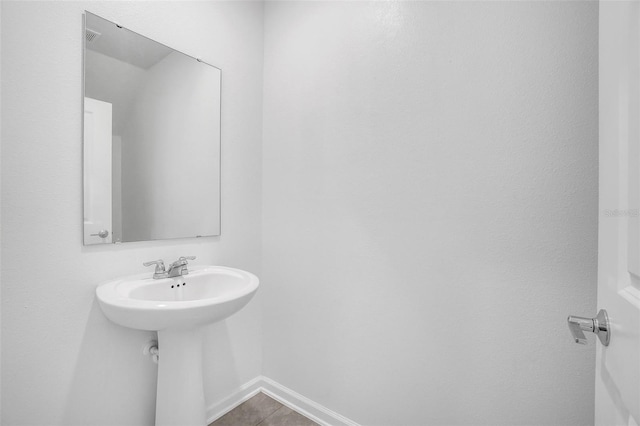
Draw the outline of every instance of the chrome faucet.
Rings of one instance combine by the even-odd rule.
[[[181,257],[176,261],[171,264],[168,269],[165,269],[165,265],[162,259],[142,263],[145,266],[150,266],[155,265],[155,269],[153,279],[173,278],[176,277],[186,275],[189,273],[187,267],[188,263],[187,260],[193,260],[197,258],[194,256],[189,256],[185,257]]]
[[[166,272],[164,263],[162,259],[158,259],[158,260],[146,262],[143,263],[144,266],[150,266],[155,265],[155,269],[153,277],[153,279],[159,279],[166,278],[168,277],[168,273]]]
[[[189,273],[187,267],[188,263],[187,260],[193,260],[197,257],[193,256],[188,256],[184,257],[181,257],[170,265],[167,271],[167,276],[171,278],[186,275]]]

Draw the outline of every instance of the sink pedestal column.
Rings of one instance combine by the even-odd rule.
[[[203,367],[202,356],[202,327],[190,329],[170,329],[158,331],[158,344],[159,350],[158,373],[156,407],[156,426],[206,426],[206,419],[202,371]]]

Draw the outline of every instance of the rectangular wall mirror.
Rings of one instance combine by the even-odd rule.
[[[83,124],[84,226],[84,245],[220,235],[220,148],[221,70],[202,61],[182,53],[93,14],[85,11]]]

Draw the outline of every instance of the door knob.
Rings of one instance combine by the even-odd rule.
[[[568,325],[575,342],[579,344],[587,345],[586,337],[584,331],[592,332],[596,334],[604,346],[609,346],[611,331],[608,316],[606,310],[601,309],[595,318],[589,318],[574,316],[569,316],[567,319]]]
[[[108,237],[109,233],[109,231],[107,230],[102,230],[95,234],[89,234],[92,236],[99,236],[100,238],[104,238]]]

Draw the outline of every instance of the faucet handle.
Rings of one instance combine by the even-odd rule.
[[[183,256],[178,259],[179,260],[185,260],[183,261],[190,260],[195,260],[196,258],[196,256]]]
[[[145,262],[144,261],[143,266],[150,266],[155,265],[155,269],[153,277],[154,279],[163,278],[167,276],[164,263],[162,259],[157,259],[159,260]]]
[[[148,266],[156,265],[157,270],[159,268],[164,271],[165,267],[164,263],[162,259],[157,259],[159,260],[145,262],[144,261],[143,266],[149,267]]]

